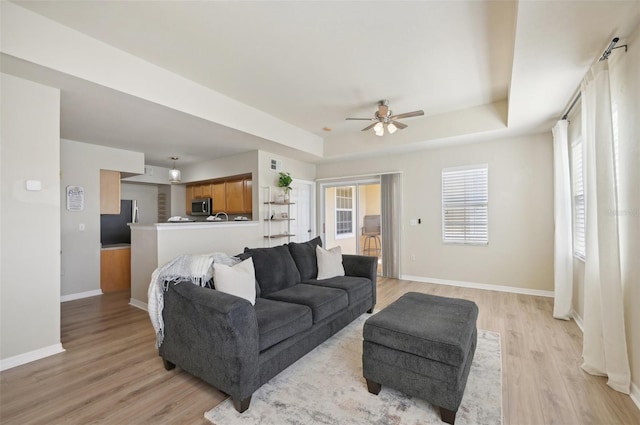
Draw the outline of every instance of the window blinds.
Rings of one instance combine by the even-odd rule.
[[[586,209],[584,189],[584,175],[583,146],[582,141],[578,140],[572,146],[572,175],[573,197],[573,219],[574,229],[573,233],[574,255],[583,259],[585,258],[585,247]]]
[[[472,166],[464,167],[446,168],[442,170],[442,234],[443,242],[471,244],[488,244],[488,164],[481,164]]]

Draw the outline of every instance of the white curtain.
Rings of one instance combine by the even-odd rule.
[[[554,249],[554,287],[555,289],[553,318],[568,320],[572,313],[573,277],[573,259],[571,203],[570,172],[568,145],[568,122],[564,120],[559,120],[553,129],[554,167],[554,220],[555,224]]]
[[[607,376],[609,387],[629,395],[630,387],[630,370],[625,333],[624,312],[619,249],[619,240],[617,214],[617,189],[608,62],[602,60],[590,69],[582,83],[582,105],[583,139],[586,144],[586,250],[585,271],[583,369],[590,374]]]

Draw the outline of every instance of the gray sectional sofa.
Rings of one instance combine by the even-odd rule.
[[[164,341],[158,350],[167,371],[177,366],[230,395],[237,410],[243,413],[249,406],[252,393],[269,380],[365,312],[372,312],[376,301],[377,257],[342,255],[345,275],[317,281],[316,246],[321,244],[320,237],[305,243],[292,243],[271,248],[246,249],[241,258],[252,257],[255,269],[257,297],[255,305],[244,299],[187,282],[170,285],[164,297]]]

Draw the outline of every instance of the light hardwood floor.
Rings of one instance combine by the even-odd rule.
[[[178,369],[166,372],[154,346],[154,335],[147,313],[128,305],[129,294],[122,292],[62,303],[62,342],[66,352],[0,373],[0,423],[5,424],[208,424],[202,414],[225,398],[224,394]],[[640,424],[640,412],[629,398],[608,388],[603,378],[586,375],[580,368],[582,335],[575,323],[555,320],[551,316],[552,300],[547,298],[380,278],[378,285],[378,308],[383,308],[405,292],[412,291],[469,299],[477,302],[480,312],[477,327],[501,333],[503,361],[503,411],[506,424]]]

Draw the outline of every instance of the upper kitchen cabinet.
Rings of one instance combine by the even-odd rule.
[[[213,204],[212,208],[214,213],[222,212],[226,212],[227,207],[226,194],[226,181],[220,181],[211,184],[212,188],[212,192]]]
[[[120,172],[108,170],[100,170],[100,214],[120,214],[121,187]]]
[[[230,214],[252,214],[252,178],[250,173],[245,175],[233,176],[201,182],[186,184],[186,202],[187,214],[191,214],[191,203],[193,199],[202,198],[212,198],[212,213],[224,212]]]
[[[244,187],[242,178],[237,180],[226,181],[226,188],[227,212],[231,214],[241,214],[246,212],[245,206],[244,193]]]
[[[244,200],[244,204],[245,212],[250,213],[252,212],[252,180],[250,179],[245,178],[243,180]]]

